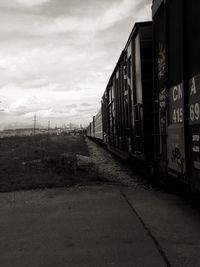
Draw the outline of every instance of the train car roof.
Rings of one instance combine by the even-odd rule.
[[[136,22],[133,27],[128,39],[125,46],[124,50],[126,50],[133,36],[136,35],[139,28],[145,26],[150,26],[152,25],[152,21],[145,21],[141,22]]]
[[[145,21],[143,22],[137,22],[135,23],[129,36],[124,48],[121,53],[117,62],[111,75],[106,87],[106,88],[105,92],[106,91],[110,84],[112,80],[117,68],[118,68],[118,66],[122,59],[133,36],[137,34],[138,30],[141,26],[150,26],[152,25],[152,21]]]

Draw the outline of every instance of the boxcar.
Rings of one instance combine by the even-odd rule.
[[[88,127],[86,129],[86,136],[90,137],[91,135],[91,123],[89,123]]]
[[[108,124],[108,104],[107,91],[105,91],[103,95],[101,103],[102,119],[102,129],[103,141],[106,145],[108,142],[109,131]]]
[[[144,160],[148,162],[152,162],[153,158],[153,126],[152,128],[153,120],[153,97],[152,90],[153,92],[152,51],[152,22],[144,22],[142,23],[136,23],[134,27],[126,45],[125,50],[127,61],[126,89],[128,96],[128,100],[131,104],[125,106],[125,110],[128,115],[129,113],[131,117],[130,122],[130,127],[128,124],[127,129],[129,130],[128,137],[131,141],[131,147],[128,149],[134,157]]]
[[[101,108],[98,113],[97,112],[96,116],[93,116],[93,120],[92,121],[86,129],[86,135],[89,137],[103,141],[103,137],[102,124],[102,115]]]
[[[160,177],[166,177],[173,176],[190,185],[193,191],[200,191],[200,55],[199,51],[200,45],[200,24],[199,19],[200,1],[178,0],[154,0],[152,6],[153,28],[151,22],[136,23],[122,52],[107,85],[106,89],[102,98],[102,137],[108,148],[115,153],[124,158],[130,156],[142,160],[152,167]],[[89,129],[90,135],[94,137],[95,123],[94,117]]]
[[[99,140],[103,140],[102,124],[102,115],[101,108],[94,118],[94,138],[95,138]]]
[[[91,129],[90,133],[90,137],[94,137],[94,117],[93,115],[93,119],[91,123],[90,124],[90,129]]]
[[[200,47],[200,26],[199,19],[200,1],[164,0],[154,0],[152,7],[153,25],[154,63],[154,101],[155,123],[155,155],[158,165],[159,171],[163,173],[172,175],[191,185],[192,190],[200,190],[200,90],[200,55],[199,51]]]
[[[153,160],[153,126],[152,128],[153,121],[152,86],[153,82],[152,61],[152,22],[142,22],[135,24],[124,49],[121,54],[119,59],[111,76],[102,100],[103,124],[103,134],[109,149],[122,157],[126,158],[130,155],[149,162]]]
[[[123,157],[127,157],[126,135],[125,132],[126,130],[125,125],[124,92],[125,88],[124,69],[124,63],[126,66],[126,62],[124,59],[124,53],[123,51],[111,76],[106,88],[102,101],[103,123],[103,133],[108,149],[117,154]],[[130,120],[130,115],[129,118]]]

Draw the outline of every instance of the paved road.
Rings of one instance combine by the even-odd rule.
[[[1,231],[0,240],[0,266],[5,267],[63,267],[68,266],[73,267],[100,266],[143,267],[147,266],[158,267],[166,266],[166,262],[159,247],[130,205],[125,196],[121,188],[117,186],[107,186],[103,185],[70,189],[55,189],[40,191],[21,192],[0,194],[0,227]],[[126,193],[129,195],[130,191]]]
[[[17,193],[0,193],[0,267],[63,267],[67,266],[74,267],[99,266],[146,267],[150,266],[155,267],[169,266],[182,267],[200,267],[200,214],[186,202],[175,195],[153,189],[147,189],[143,186],[131,187],[125,187],[110,185],[101,185],[63,189],[54,189],[16,192]]]
[[[150,190],[142,190],[141,188],[133,191],[132,189],[125,188],[123,189],[125,197],[130,204],[148,229],[161,248],[164,254],[171,266],[180,267],[200,267],[200,212],[189,204],[189,203],[176,195],[158,191],[154,189]]]

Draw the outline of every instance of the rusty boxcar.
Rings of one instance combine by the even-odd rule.
[[[157,160],[159,172],[172,175],[191,185],[192,190],[197,190],[200,186],[200,88],[200,55],[199,51],[200,43],[200,24],[199,19],[200,1],[164,0],[154,0],[152,6],[153,28],[154,66],[154,94],[155,128],[155,160]]]

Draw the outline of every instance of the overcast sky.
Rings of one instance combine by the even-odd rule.
[[[149,20],[151,16],[151,0],[0,0],[0,125],[0,129],[12,127],[24,127],[32,124],[32,120],[35,113],[40,124],[47,125],[49,119],[53,126],[71,122],[86,125],[97,112],[100,107],[101,97],[117,60],[125,44],[135,22]]]

